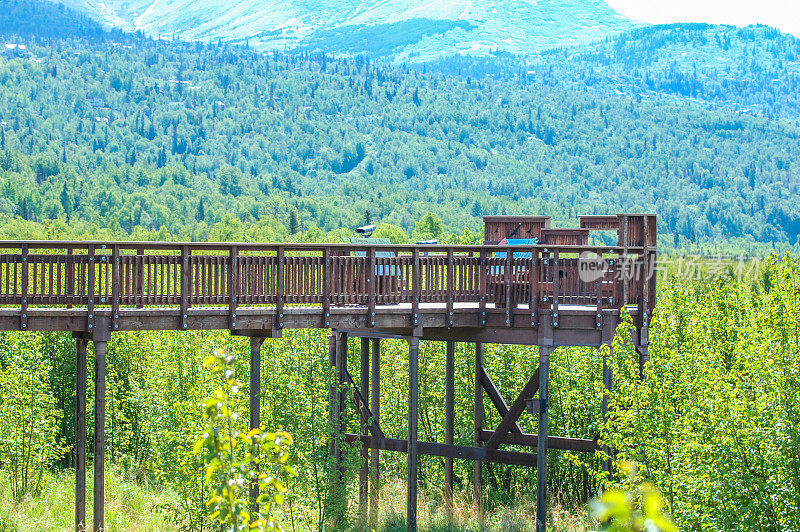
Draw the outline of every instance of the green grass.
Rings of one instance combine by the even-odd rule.
[[[41,532],[50,531],[67,532],[73,530],[74,522],[74,472],[64,472],[46,475],[41,495],[37,497],[28,496],[21,501],[15,501],[11,497],[7,474],[0,472],[0,532]],[[526,498],[517,499],[511,506],[500,506],[488,501],[483,527],[478,524],[478,517],[467,492],[456,493],[454,499],[453,522],[448,521],[441,499],[423,491],[419,494],[418,523],[420,532],[480,532],[484,531],[523,532],[535,530],[534,504]],[[144,532],[177,530],[174,526],[157,507],[169,501],[170,494],[126,479],[115,467],[106,471],[106,532]],[[387,483],[380,492],[379,522],[375,532],[400,532],[406,530],[405,511],[405,482],[395,480]],[[585,532],[592,529],[586,512],[569,511],[556,506],[549,511],[548,526],[554,532]],[[91,529],[92,504],[91,467],[87,473],[87,515]],[[306,528],[283,515],[285,530],[298,532]],[[371,531],[357,523],[350,523],[349,529],[354,532]],[[352,497],[349,514],[354,517],[358,514],[357,501]]]
[[[16,501],[12,498],[7,475],[0,472],[0,532],[18,532],[71,531],[74,526],[74,495],[75,483],[73,471],[46,475],[42,491],[38,497],[27,496],[20,501]],[[157,510],[157,506],[169,500],[167,494],[125,479],[114,468],[106,470],[106,532],[153,531],[173,530],[172,526],[167,522],[163,513]],[[91,467],[87,472],[87,517],[91,528],[92,504],[92,490]]]

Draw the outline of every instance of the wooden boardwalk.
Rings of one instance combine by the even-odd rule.
[[[362,469],[359,477],[360,518],[374,524],[377,510],[376,490],[380,449],[408,454],[408,529],[416,529],[417,465],[419,453],[445,458],[445,485],[452,491],[453,459],[473,460],[476,505],[481,503],[483,461],[538,467],[537,530],[545,531],[547,448],[589,452],[598,450],[597,441],[548,435],[549,355],[557,346],[610,346],[624,306],[634,318],[633,341],[640,353],[640,368],[647,362],[648,328],[655,302],[655,216],[647,215],[581,217],[581,229],[550,229],[548,217],[487,217],[487,246],[426,245],[197,243],[171,242],[0,241],[0,331],[69,331],[76,339],[76,530],[85,530],[87,342],[93,342],[95,355],[94,506],[93,531],[104,529],[105,385],[105,346],[114,332],[158,330],[224,330],[251,338],[251,427],[258,427],[260,407],[260,346],[265,338],[279,338],[285,329],[314,328],[331,329],[330,362],[337,379],[330,383],[330,423],[345,440],[362,448]],[[403,338],[409,345],[409,414],[407,438],[389,438],[380,428],[380,343],[382,338]],[[445,442],[418,441],[418,356],[420,340],[447,342]],[[524,388],[508,404],[483,364],[483,343],[539,345],[541,363]],[[457,341],[475,343],[474,446],[454,446],[454,346]],[[361,338],[360,382],[355,382],[347,367],[348,335]],[[588,246],[586,237],[591,230],[618,231],[618,246]],[[491,431],[484,426],[483,395],[487,394],[503,421]],[[538,434],[523,434],[517,421],[526,409],[539,418]],[[361,421],[361,434],[345,434],[348,397]],[[333,438],[328,446],[338,466],[328,473],[341,485],[342,450]],[[522,231],[535,237],[523,245],[505,239]],[[606,357],[603,375],[604,385],[611,390],[612,374]],[[536,453],[501,449],[502,444],[534,448]]]

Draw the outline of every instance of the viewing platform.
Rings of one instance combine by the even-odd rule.
[[[462,340],[541,345],[600,345],[604,328],[616,328],[621,306],[627,306],[640,327],[646,327],[654,304],[655,239],[631,229],[631,214],[623,217],[582,217],[583,229],[540,229],[536,244],[497,242],[479,246],[348,244],[293,244],[46,241],[0,241],[0,330],[92,332],[101,327],[110,331],[227,329],[239,334],[279,336],[284,329],[317,327],[414,336],[424,339],[448,339],[456,329]],[[631,234],[616,246],[596,246],[580,241],[589,231],[615,229],[622,219]],[[487,217],[487,234],[501,224],[543,224],[540,217]],[[543,334],[552,329],[552,343]]]
[[[328,473],[336,489],[345,489],[343,442],[362,448],[358,506],[365,523],[369,497],[371,523],[377,514],[377,494],[367,488],[378,484],[380,450],[406,453],[408,458],[407,520],[410,531],[416,528],[418,455],[440,456],[445,460],[446,504],[451,504],[454,458],[474,461],[473,496],[480,505],[483,461],[537,467],[537,532],[545,532],[548,448],[590,453],[600,450],[599,440],[550,435],[548,414],[550,353],[558,346],[611,346],[624,307],[632,315],[634,328],[631,339],[639,354],[640,373],[648,358],[648,329],[656,298],[656,218],[650,214],[581,216],[579,228],[551,229],[549,216],[486,216],[484,245],[453,246],[431,242],[397,246],[380,239],[359,238],[350,244],[294,244],[91,241],[0,241],[0,331],[68,331],[76,338],[76,531],[85,530],[87,343],[94,344],[94,531],[104,530],[104,494],[106,347],[113,333],[124,331],[187,330],[229,330],[232,334],[250,337],[250,429],[260,427],[261,395],[261,346],[266,338],[279,338],[286,329],[315,328],[330,329],[329,421],[333,435],[327,446],[335,467]],[[408,342],[408,428],[404,437],[389,437],[380,427],[381,339],[398,338]],[[419,441],[419,341],[446,341],[444,442]],[[539,346],[539,365],[508,404],[484,365],[484,343]],[[454,445],[455,342],[475,343],[474,446]],[[355,382],[347,366],[351,335],[360,339],[360,382]],[[503,420],[491,431],[485,426],[484,393]],[[538,434],[524,433],[518,421],[525,410],[538,417]],[[616,246],[590,244],[591,232],[616,232]],[[359,419],[360,434],[346,433],[348,397]],[[603,385],[612,390],[611,349],[603,354]],[[608,395],[602,397],[602,412],[608,414]]]

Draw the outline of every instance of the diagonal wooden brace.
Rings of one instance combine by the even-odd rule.
[[[486,370],[485,366],[480,366],[480,373],[482,386],[489,396],[492,402],[497,410],[503,418],[508,415],[509,409],[507,404]],[[519,425],[515,420],[511,426],[510,431],[517,434],[521,434],[522,431]]]
[[[486,449],[498,449],[500,444],[504,442],[507,435],[517,423],[520,416],[525,409],[528,399],[534,396],[537,392],[539,388],[539,379],[540,369],[537,368],[517,398],[511,406],[508,412],[504,417],[486,444]]]
[[[366,402],[354,382],[348,370],[345,371],[345,376],[353,391],[353,401],[361,416],[362,420],[367,426],[373,437],[384,438],[385,436],[382,430],[376,422],[374,417]]]

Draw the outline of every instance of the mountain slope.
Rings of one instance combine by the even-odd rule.
[[[426,69],[478,78],[490,77],[494,79],[644,99],[678,100],[715,108],[724,108],[742,113],[769,117],[800,118],[800,39],[767,26],[751,26],[743,28],[702,24],[671,24],[636,29],[590,45],[576,46],[521,56],[470,57],[466,56],[444,58],[424,64]]]
[[[634,28],[637,24],[622,17],[601,0],[323,0],[316,2],[297,0],[67,0],[67,4],[85,11],[108,24],[130,30],[141,30],[153,36],[176,36],[188,40],[211,40],[220,38],[230,42],[245,42],[262,49],[304,49],[425,59],[458,53],[483,54],[496,51],[523,53],[566,45],[581,44]]]

